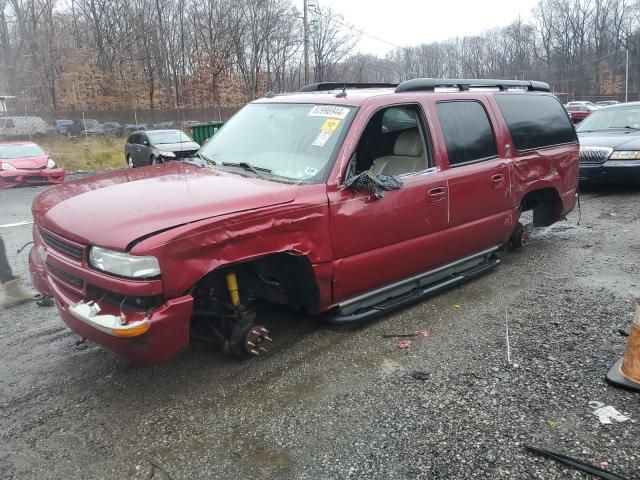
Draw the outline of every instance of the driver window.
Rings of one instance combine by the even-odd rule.
[[[401,175],[423,171],[431,166],[430,151],[426,139],[420,108],[415,105],[404,105],[385,108],[375,113],[366,126],[357,147],[356,158],[355,173],[358,174],[366,170],[371,170],[374,174],[385,175]]]

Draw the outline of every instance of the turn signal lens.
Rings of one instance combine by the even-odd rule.
[[[136,337],[142,335],[147,332],[150,328],[150,322],[147,320],[143,320],[139,322],[134,322],[130,328],[126,328],[126,325],[117,329],[112,329],[112,334],[117,337],[126,338]]]

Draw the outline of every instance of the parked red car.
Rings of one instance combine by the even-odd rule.
[[[65,170],[57,167],[53,159],[39,146],[32,142],[0,142],[0,189],[12,187],[19,185],[48,184],[63,183],[65,176]]]
[[[191,332],[209,336],[229,352],[250,356],[260,354],[271,338],[263,316],[266,307],[283,306],[339,324],[361,321],[416,301],[488,271],[500,263],[497,254],[508,241],[518,243],[520,213],[532,209],[535,225],[550,225],[573,210],[578,182],[578,144],[572,123],[545,83],[518,81],[416,79],[397,86],[326,84],[307,85],[300,93],[267,96],[244,107],[189,160],[104,174],[58,186],[41,193],[33,203],[35,245],[30,254],[30,271],[37,290],[54,296],[62,319],[75,332],[135,361],[152,362],[172,356],[187,346]]]
[[[594,111],[598,109],[596,105],[591,102],[588,102],[569,102],[566,107],[567,112],[574,123],[578,123],[582,121]]]

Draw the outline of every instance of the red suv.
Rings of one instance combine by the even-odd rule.
[[[74,332],[131,359],[150,363],[172,356],[187,346],[191,332],[210,335],[227,351],[249,356],[259,354],[270,339],[268,328],[260,323],[264,307],[287,306],[337,324],[364,320],[458,284],[498,265],[497,253],[520,229],[520,212],[532,209],[535,225],[551,225],[573,209],[578,179],[578,144],[572,123],[545,83],[523,81],[415,79],[398,85],[322,83],[308,86],[298,93],[268,96],[245,106],[188,161],[108,173],[54,187],[38,195],[33,204],[35,246],[29,255],[33,283],[42,293],[54,295],[61,317]]]

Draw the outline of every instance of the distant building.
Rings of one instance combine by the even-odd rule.
[[[0,96],[0,116],[2,116],[6,115],[7,111],[6,101],[9,99],[15,98],[13,96],[1,95]]]

